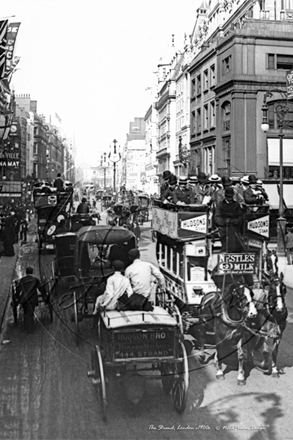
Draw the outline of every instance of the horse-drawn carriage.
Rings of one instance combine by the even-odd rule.
[[[153,228],[156,234],[156,250],[159,266],[166,279],[166,296],[160,299],[162,304],[173,297],[181,312],[185,333],[193,336],[193,344],[189,339],[184,342],[189,353],[195,347],[200,349],[199,360],[205,361],[205,350],[207,342],[216,347],[219,353],[222,348],[219,339],[219,326],[228,325],[227,333],[233,329],[237,335],[243,337],[243,331],[251,337],[261,338],[260,334],[274,334],[276,345],[280,340],[279,333],[269,328],[271,323],[276,331],[279,322],[272,323],[273,319],[262,318],[267,310],[271,313],[276,298],[284,288],[280,279],[273,270],[268,277],[270,281],[265,280],[263,267],[269,253],[266,249],[269,237],[269,214],[264,210],[247,212],[244,217],[244,234],[240,239],[244,250],[239,253],[222,253],[211,229],[212,221],[208,207],[204,205],[188,205],[179,207],[158,202],[153,208]],[[245,383],[242,368],[238,378],[240,384]],[[220,363],[218,362],[219,377],[221,373]],[[260,316],[253,322],[256,315]],[[273,358],[276,351],[272,351]],[[255,304],[259,306],[257,311]]]
[[[88,318],[95,319],[97,336],[95,346],[92,351],[90,376],[98,395],[102,410],[102,416],[105,421],[107,405],[106,386],[110,375],[111,379],[118,378],[126,380],[126,394],[131,399],[131,388],[136,387],[135,402],[142,397],[145,380],[150,379],[161,379],[166,394],[172,392],[174,407],[180,413],[184,411],[186,405],[189,376],[187,356],[183,342],[183,330],[181,316],[176,305],[169,303],[162,307],[158,305],[149,310],[142,309],[101,311],[97,323],[94,308],[97,297],[104,293],[107,278],[114,273],[110,262],[119,258],[126,268],[131,262],[128,256],[129,251],[137,246],[136,237],[130,230],[117,226],[93,226],[81,228],[76,234],[66,234],[62,237],[56,236],[57,240],[69,240],[69,236],[75,235],[73,257],[73,265],[76,282],[72,284],[70,291],[60,296],[59,305],[62,309],[73,308],[73,320],[75,324],[74,330],[77,344],[82,339],[80,323],[83,319]],[[161,374],[155,375],[155,370]]]
[[[54,249],[54,236],[61,218],[68,220],[71,212],[73,200],[73,193],[71,189],[62,192],[58,191],[54,188],[44,187],[46,188],[35,188],[33,192],[34,206],[37,214],[38,232],[38,243],[40,250],[43,246],[46,248]]]
[[[113,206],[114,217],[109,221],[109,225],[116,226],[120,226],[125,228],[129,230],[134,233],[138,241],[140,238],[141,232],[138,219],[140,213],[139,209],[139,205],[135,204],[130,205],[125,203],[118,203]]]
[[[128,256],[129,251],[137,246],[135,235],[131,231],[118,226],[99,225],[95,226],[83,227],[74,234],[72,249],[73,254],[70,258],[72,264],[69,276],[75,276],[75,282],[71,284],[70,291],[61,296],[59,304],[64,308],[73,307],[73,320],[75,324],[76,343],[80,342],[80,322],[84,319],[93,316],[94,305],[98,296],[104,293],[107,278],[113,274],[112,261],[117,259],[121,260],[126,268],[131,262]],[[72,240],[67,233],[63,240]]]
[[[146,194],[140,194],[137,196],[138,212],[138,222],[141,224],[149,220],[150,199],[150,197]]]
[[[92,351],[91,362],[91,369],[88,373],[97,392],[102,411],[102,416],[105,421],[107,408],[106,384],[113,383],[114,379],[124,382],[126,395],[133,403],[137,403],[142,397],[146,380],[161,380],[166,393],[172,392],[174,406],[177,412],[182,413],[186,406],[189,381],[189,373],[187,356],[185,348],[182,342],[183,335],[180,315],[176,307],[169,306],[169,309],[157,306],[151,311],[100,311],[97,343]],[[135,388],[135,394],[131,393]]]

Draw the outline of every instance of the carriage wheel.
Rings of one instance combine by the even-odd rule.
[[[176,364],[176,373],[175,380],[172,392],[174,407],[178,413],[182,413],[185,409],[187,401],[187,397],[189,381],[189,376],[188,363],[186,351],[184,346],[182,342],[180,342],[179,349],[179,356],[183,359]]]
[[[168,363],[162,363],[161,366],[162,383],[164,391],[168,394],[171,392],[174,383],[175,373],[175,368],[174,364]]]
[[[80,335],[79,326],[78,313],[77,296],[76,291],[74,291],[73,293],[73,297],[74,315],[75,329],[76,341],[77,346],[79,343],[79,333]]]
[[[101,406],[102,412],[102,418],[105,422],[107,418],[107,407],[106,392],[106,388],[104,370],[102,356],[100,346],[96,345],[92,352],[91,367],[94,374],[94,379],[93,383],[96,389],[97,395]]]

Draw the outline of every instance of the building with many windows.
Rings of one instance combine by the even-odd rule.
[[[287,72],[293,70],[293,47],[292,32],[293,6],[291,1],[253,0],[203,0],[196,12],[195,24],[191,35],[185,38],[183,52],[176,51],[175,46],[168,59],[160,60],[158,67],[158,94],[155,106],[158,120],[157,141],[158,149],[156,156],[158,163],[157,175],[160,176],[165,169],[169,169],[176,174],[195,174],[202,171],[210,175],[214,173],[236,176],[255,173],[260,178],[277,179],[280,167],[279,150],[279,130],[276,111],[280,103],[288,103],[289,113],[285,116],[290,121],[293,110],[292,101],[287,100],[286,78]],[[287,125],[284,130],[284,178],[293,179],[293,130]],[[274,91],[268,99],[269,130],[264,134],[261,129],[263,100],[272,89]],[[189,163],[184,169],[184,161]]]

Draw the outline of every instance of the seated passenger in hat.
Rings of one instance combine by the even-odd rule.
[[[261,189],[257,182],[259,181],[255,175],[249,175],[248,179],[249,183],[248,188],[243,191],[243,195],[245,203],[248,205],[263,205],[267,200],[268,202],[268,197],[266,193],[263,189]]]
[[[174,175],[172,173],[169,179],[169,186],[166,190],[162,196],[162,199],[163,203],[173,203],[173,192],[177,186],[177,177]]]
[[[233,188],[233,199],[239,203],[241,206],[244,202],[244,199],[240,193],[236,188],[232,186],[233,182],[231,178],[228,176],[223,176],[221,180],[222,184],[222,188],[220,188],[216,191],[213,193],[212,198],[213,203],[216,205],[221,201],[223,201],[225,197],[225,189],[229,187]]]
[[[193,189],[198,182],[197,176],[192,175],[188,177],[188,184],[187,184],[189,189]]]
[[[199,172],[197,177],[198,181],[193,190],[195,201],[195,203],[200,204],[208,204],[211,200],[212,193],[212,189],[205,173],[203,172]]]
[[[187,187],[187,180],[188,180],[186,176],[183,176],[179,177],[179,186],[175,188],[173,192],[172,193],[172,199],[173,203],[180,205],[185,205],[194,204],[195,202],[194,194],[192,190]]]
[[[163,200],[162,197],[165,192],[169,186],[169,179],[172,173],[168,170],[165,170],[163,173],[162,177],[163,181],[160,188],[160,199]]]

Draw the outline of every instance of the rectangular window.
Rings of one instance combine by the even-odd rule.
[[[197,95],[200,95],[201,93],[201,75],[198,75],[197,78],[196,85],[196,89]]]
[[[196,117],[195,112],[192,112],[191,128],[191,134],[194,135],[196,134],[196,125],[197,127],[196,121]]]
[[[209,127],[209,121],[208,108],[208,104],[204,105],[204,130],[207,130]]]
[[[33,174],[36,179],[38,177],[37,170],[37,163],[33,163]]]
[[[204,73],[204,91],[207,91],[209,87],[209,83],[208,70],[205,70]]]
[[[230,164],[231,150],[231,146],[230,139],[225,139],[227,140],[223,140],[223,161],[227,164],[228,168]]]
[[[210,107],[210,125],[211,127],[215,127],[216,123],[215,118],[215,102],[213,102],[215,101],[211,102]]]
[[[201,109],[199,109],[201,108],[197,109],[197,116],[196,127],[196,131],[197,133],[201,133]]]
[[[33,154],[38,154],[38,144],[36,143],[34,143],[33,150]]]
[[[293,68],[293,56],[291,55],[277,55],[277,69],[282,70],[292,70]]]
[[[191,84],[191,98],[195,98],[196,96],[196,80],[194,79],[192,79]]]
[[[225,58],[222,62],[222,74],[224,75],[231,71],[232,69],[232,57],[230,54],[229,56]]]
[[[212,65],[210,68],[210,85],[211,87],[215,86],[216,82],[215,73],[215,65]]]
[[[275,55],[273,54],[268,54],[268,69],[275,69]]]

